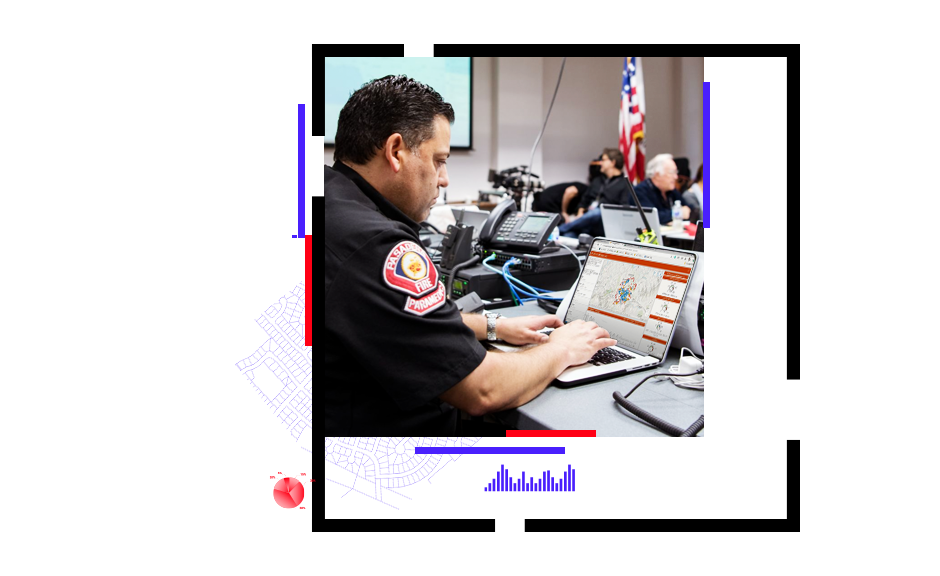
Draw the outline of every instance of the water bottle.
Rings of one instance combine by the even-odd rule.
[[[677,199],[672,206],[672,214],[673,224],[677,226],[681,224],[682,219],[681,202]]]

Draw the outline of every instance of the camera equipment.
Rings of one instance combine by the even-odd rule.
[[[480,195],[490,194],[509,195],[515,202],[518,210],[522,211],[525,198],[530,195],[542,191],[544,187],[537,174],[533,174],[525,164],[497,172],[493,169],[489,169],[488,181],[493,183],[494,191],[480,190]]]

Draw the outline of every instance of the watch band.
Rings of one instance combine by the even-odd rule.
[[[487,341],[493,341],[497,340],[496,333],[496,320],[503,316],[498,313],[486,313],[487,321]]]

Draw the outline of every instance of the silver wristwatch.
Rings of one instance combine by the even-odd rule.
[[[485,314],[487,318],[487,341],[497,341],[496,332],[496,320],[502,316],[501,314],[494,312],[487,312]]]

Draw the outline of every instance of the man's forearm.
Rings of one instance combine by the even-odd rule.
[[[572,199],[576,197],[577,193],[576,188],[575,191],[572,195],[566,190],[563,196],[561,211],[563,215],[568,213],[568,207]]]
[[[478,340],[486,340],[486,317],[482,314],[472,313],[474,314],[464,313],[460,313],[465,324],[473,330]]]
[[[525,404],[540,394],[568,365],[568,351],[560,344],[548,342],[525,351],[512,353],[488,352],[483,362],[467,379],[474,381],[471,386],[452,391],[459,396],[450,398],[451,404],[468,407],[474,405],[482,406],[481,413],[510,409]],[[486,317],[481,314],[462,314],[463,322],[473,330],[479,340],[486,340]],[[497,336],[499,336],[503,317],[497,321]]]
[[[567,366],[567,354],[558,344],[548,343],[523,352],[511,353],[488,353],[487,358],[495,361],[488,375],[488,391],[491,396],[488,401],[494,411],[504,410],[521,406],[539,395]]]

